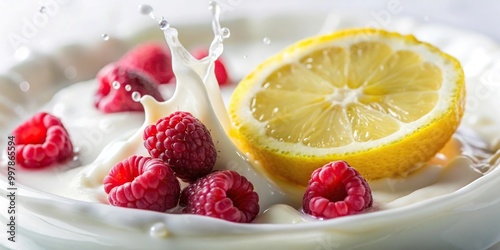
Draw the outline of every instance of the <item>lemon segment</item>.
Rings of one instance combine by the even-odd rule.
[[[245,152],[249,153],[273,177],[279,180],[300,185],[306,185],[311,173],[317,168],[333,160],[345,160],[369,180],[390,177],[404,176],[437,153],[446,143],[459,125],[463,113],[465,92],[463,71],[457,60],[426,43],[420,42],[413,37],[380,30],[368,29],[354,29],[311,38],[297,43],[265,61],[239,83],[230,101],[229,110],[232,126],[231,135]]]

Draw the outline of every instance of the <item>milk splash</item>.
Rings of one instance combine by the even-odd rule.
[[[157,20],[171,51],[172,59],[172,66],[176,79],[176,88],[172,97],[166,101],[160,103],[150,96],[144,96],[139,99],[145,110],[145,120],[141,128],[131,136],[108,144],[94,162],[87,166],[80,177],[81,185],[88,188],[100,188],[104,178],[112,167],[117,163],[132,155],[147,155],[143,146],[143,132],[145,127],[174,112],[180,110],[189,112],[202,121],[210,131],[215,143],[218,153],[215,169],[225,169],[237,171],[254,184],[255,190],[259,195],[261,208],[265,208],[278,203],[296,204],[300,201],[290,201],[284,193],[260,174],[256,173],[249,161],[235,146],[227,135],[230,125],[227,113],[214,72],[214,62],[222,53],[224,48],[223,41],[230,36],[230,31],[226,28],[221,27],[219,20],[220,14],[220,9],[216,2],[212,1],[209,6],[212,13],[212,26],[214,34],[214,38],[209,48],[208,56],[199,60],[192,56],[179,40],[177,30],[169,25],[165,19],[156,17],[151,6],[147,5],[141,5],[138,11]]]

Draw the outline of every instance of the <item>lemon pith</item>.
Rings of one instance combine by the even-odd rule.
[[[239,83],[230,100],[229,111],[232,126],[231,135],[245,152],[249,153],[272,177],[300,185],[306,185],[311,173],[317,168],[333,160],[345,160],[369,180],[390,177],[404,176],[413,169],[436,154],[448,141],[460,123],[464,107],[465,91],[463,71],[457,60],[426,43],[420,42],[413,37],[376,29],[353,29],[307,39],[297,43],[265,61]]]

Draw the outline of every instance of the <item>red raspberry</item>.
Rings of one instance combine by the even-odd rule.
[[[214,70],[216,78],[220,86],[225,85],[229,83],[229,78],[228,73],[225,66],[224,60],[220,57],[214,62]],[[201,48],[193,51],[192,52],[193,57],[197,59],[201,59],[209,55],[208,49]]]
[[[186,182],[192,182],[201,177],[206,175],[212,171],[217,157],[217,153],[213,142],[210,133],[203,123],[187,112],[178,111],[157,121],[155,125],[150,125],[145,128],[143,136],[144,142],[144,146],[152,157],[160,159],[168,163],[175,173],[176,176]]]
[[[60,163],[69,159],[73,156],[73,146],[68,133],[60,120],[54,116],[44,112],[42,112],[35,115],[30,119],[26,121],[15,129],[12,134],[15,138],[16,148],[16,162],[20,165],[27,168],[39,168],[51,165],[55,163]]]
[[[99,87],[95,95],[94,105],[100,110],[105,113],[109,113],[127,111],[143,111],[143,107],[142,104],[133,100],[132,95],[134,92],[138,92],[141,96],[146,95],[150,95],[158,101],[164,101],[158,89],[158,84],[155,80],[144,74],[131,68],[114,64],[109,64],[100,71],[97,76]],[[112,86],[118,82],[119,86]]]
[[[326,219],[356,214],[361,212],[372,205],[372,195],[370,187],[364,178],[355,169],[351,167],[344,161],[338,161],[329,163],[313,172],[303,198],[303,208],[304,212],[313,216]]]
[[[166,46],[160,43],[149,43],[147,44],[139,45],[130,51],[120,59],[118,63],[125,66],[131,67],[135,69],[140,70],[146,73],[156,80],[158,83],[162,84],[172,82],[174,75],[172,68],[171,60],[172,60],[170,52]]]
[[[110,204],[116,206],[143,209],[163,212],[177,205],[180,194],[180,184],[167,164],[160,160],[149,157],[137,156],[132,156],[116,164],[110,171],[103,181],[105,191],[108,195],[108,200]]]
[[[213,172],[206,176],[199,179],[194,183],[185,188],[181,193],[180,204],[183,208],[183,213],[189,213],[209,216],[235,222],[239,222],[248,223],[254,220],[259,211],[259,196],[253,189],[253,185],[244,177],[233,171],[225,170]]]

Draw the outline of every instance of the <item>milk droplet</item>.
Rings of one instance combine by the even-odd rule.
[[[112,83],[112,87],[115,89],[119,89],[121,86],[121,84],[117,81],[113,81]]]
[[[104,41],[108,41],[110,37],[109,36],[108,34],[102,34],[102,38]]]
[[[135,91],[134,91],[131,96],[133,101],[138,102],[140,101],[141,96],[139,92]]]
[[[144,15],[148,15],[153,18],[154,18],[154,11],[152,7],[153,6],[151,6],[147,4],[142,4],[140,5],[139,5],[138,9],[140,14]]]
[[[22,81],[19,85],[19,86],[21,90],[21,91],[26,92],[30,89],[30,84],[26,81]]]
[[[160,29],[164,31],[168,29],[170,26],[170,24],[162,17],[160,21],[159,20],[159,25]]]
[[[131,91],[132,88],[131,85],[127,84],[125,87],[125,89],[127,92]]]
[[[263,39],[263,43],[267,45],[268,45],[272,42],[271,41],[269,37],[264,37]]]
[[[170,234],[165,224],[161,223],[157,223],[153,225],[152,225],[150,229],[150,235],[153,237],[160,238],[164,238],[169,236]]]
[[[247,59],[248,57],[245,53],[243,56],[244,59]]]
[[[67,79],[72,79],[76,78],[77,74],[77,71],[75,67],[71,66],[67,66],[64,70],[64,74]]]
[[[45,13],[46,11],[46,7],[45,6],[41,6],[39,10],[40,13]]]
[[[221,35],[223,39],[226,39],[230,37],[230,30],[227,28],[225,27],[221,29]]]
[[[209,4],[209,10],[213,11],[211,12],[219,11],[219,6],[216,1],[210,1]]]

